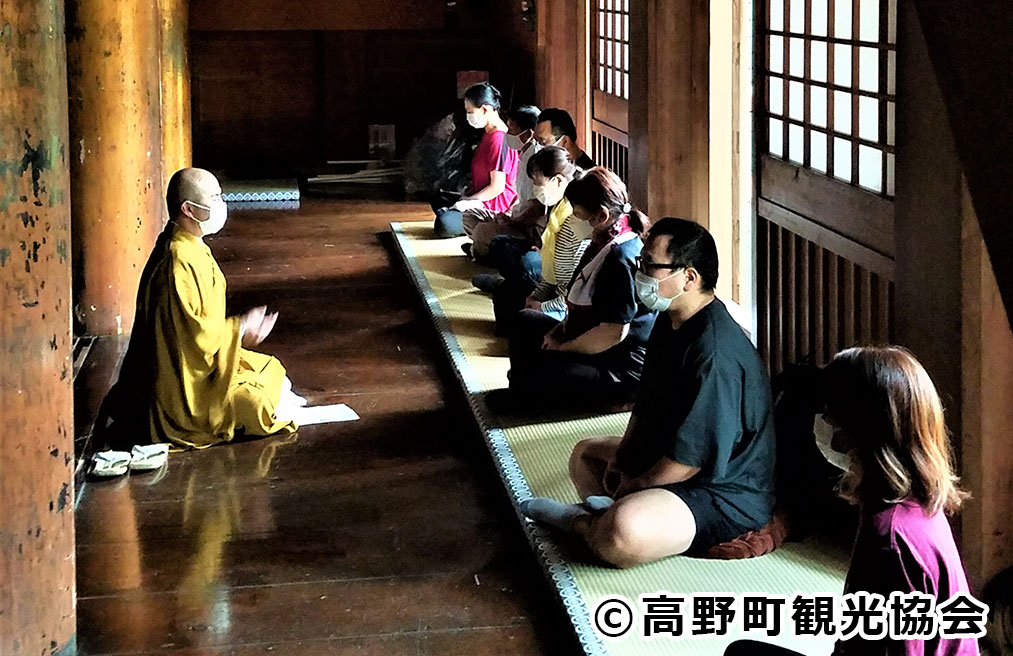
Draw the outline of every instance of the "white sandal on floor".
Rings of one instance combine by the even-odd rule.
[[[131,463],[131,454],[127,452],[117,451],[102,451],[94,454],[92,458],[92,465],[89,473],[93,476],[97,477],[106,478],[121,476],[127,473]]]
[[[156,470],[162,467],[167,461],[169,450],[169,444],[149,444],[147,445],[135,445],[130,454],[129,470],[134,471],[142,472]]]

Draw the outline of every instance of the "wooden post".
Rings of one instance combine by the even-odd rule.
[[[188,29],[188,0],[159,0],[161,53],[160,60],[161,84],[161,96],[162,156],[163,191],[173,173],[192,164],[191,104]]]
[[[694,220],[709,227],[709,79],[710,3],[705,0],[633,0],[631,8],[631,53],[631,89],[629,109],[630,173],[631,194],[635,202],[655,218],[671,215]]]
[[[69,156],[63,2],[53,1],[0,3],[0,154],[0,361],[0,412],[6,431],[0,442],[0,654],[71,654],[75,650],[72,377],[70,317],[71,300]]]
[[[962,555],[972,587],[977,591],[997,572],[1013,564],[1013,451],[1010,447],[1010,428],[1013,424],[1013,385],[1008,374],[1013,368],[1013,338],[1007,313],[970,195],[965,186],[963,196],[962,273],[963,291],[962,314],[962,439],[963,485],[974,494],[962,513]]]
[[[70,111],[72,203],[75,267],[75,312],[87,332],[95,334],[118,334],[131,329],[139,275],[161,226],[165,211],[162,190],[160,121],[159,24],[157,4],[143,0],[68,0],[68,55]]]
[[[590,0],[561,0],[557,2],[544,2],[538,5],[537,25],[536,66],[537,75],[536,86],[538,101],[541,108],[557,107],[568,111],[573,117],[577,130],[579,145],[586,151],[591,152],[590,135],[591,131],[590,100],[591,95],[590,72]]]

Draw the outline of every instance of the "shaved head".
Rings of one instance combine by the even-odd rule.
[[[208,207],[214,197],[221,194],[221,186],[216,177],[209,171],[197,168],[186,168],[178,171],[173,175],[168,184],[166,198],[170,216],[175,217],[181,213],[181,205],[187,201]]]

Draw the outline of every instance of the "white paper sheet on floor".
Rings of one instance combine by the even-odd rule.
[[[334,404],[330,405],[288,408],[286,414],[300,426],[358,420],[360,418],[358,414],[345,404]]]

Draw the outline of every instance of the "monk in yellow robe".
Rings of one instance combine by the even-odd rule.
[[[226,317],[226,280],[203,237],[222,229],[227,213],[218,180],[210,172],[194,168],[177,171],[168,184],[167,201],[171,219],[159,237],[141,276],[133,330],[118,382],[105,402],[106,418],[100,419],[107,443],[118,448],[129,443],[167,442],[179,447],[203,448],[232,440],[235,435],[256,436],[295,432],[295,424],[276,415],[284,396],[294,397],[283,366],[276,358],[249,350],[268,336],[278,316],[259,306],[241,316]]]

